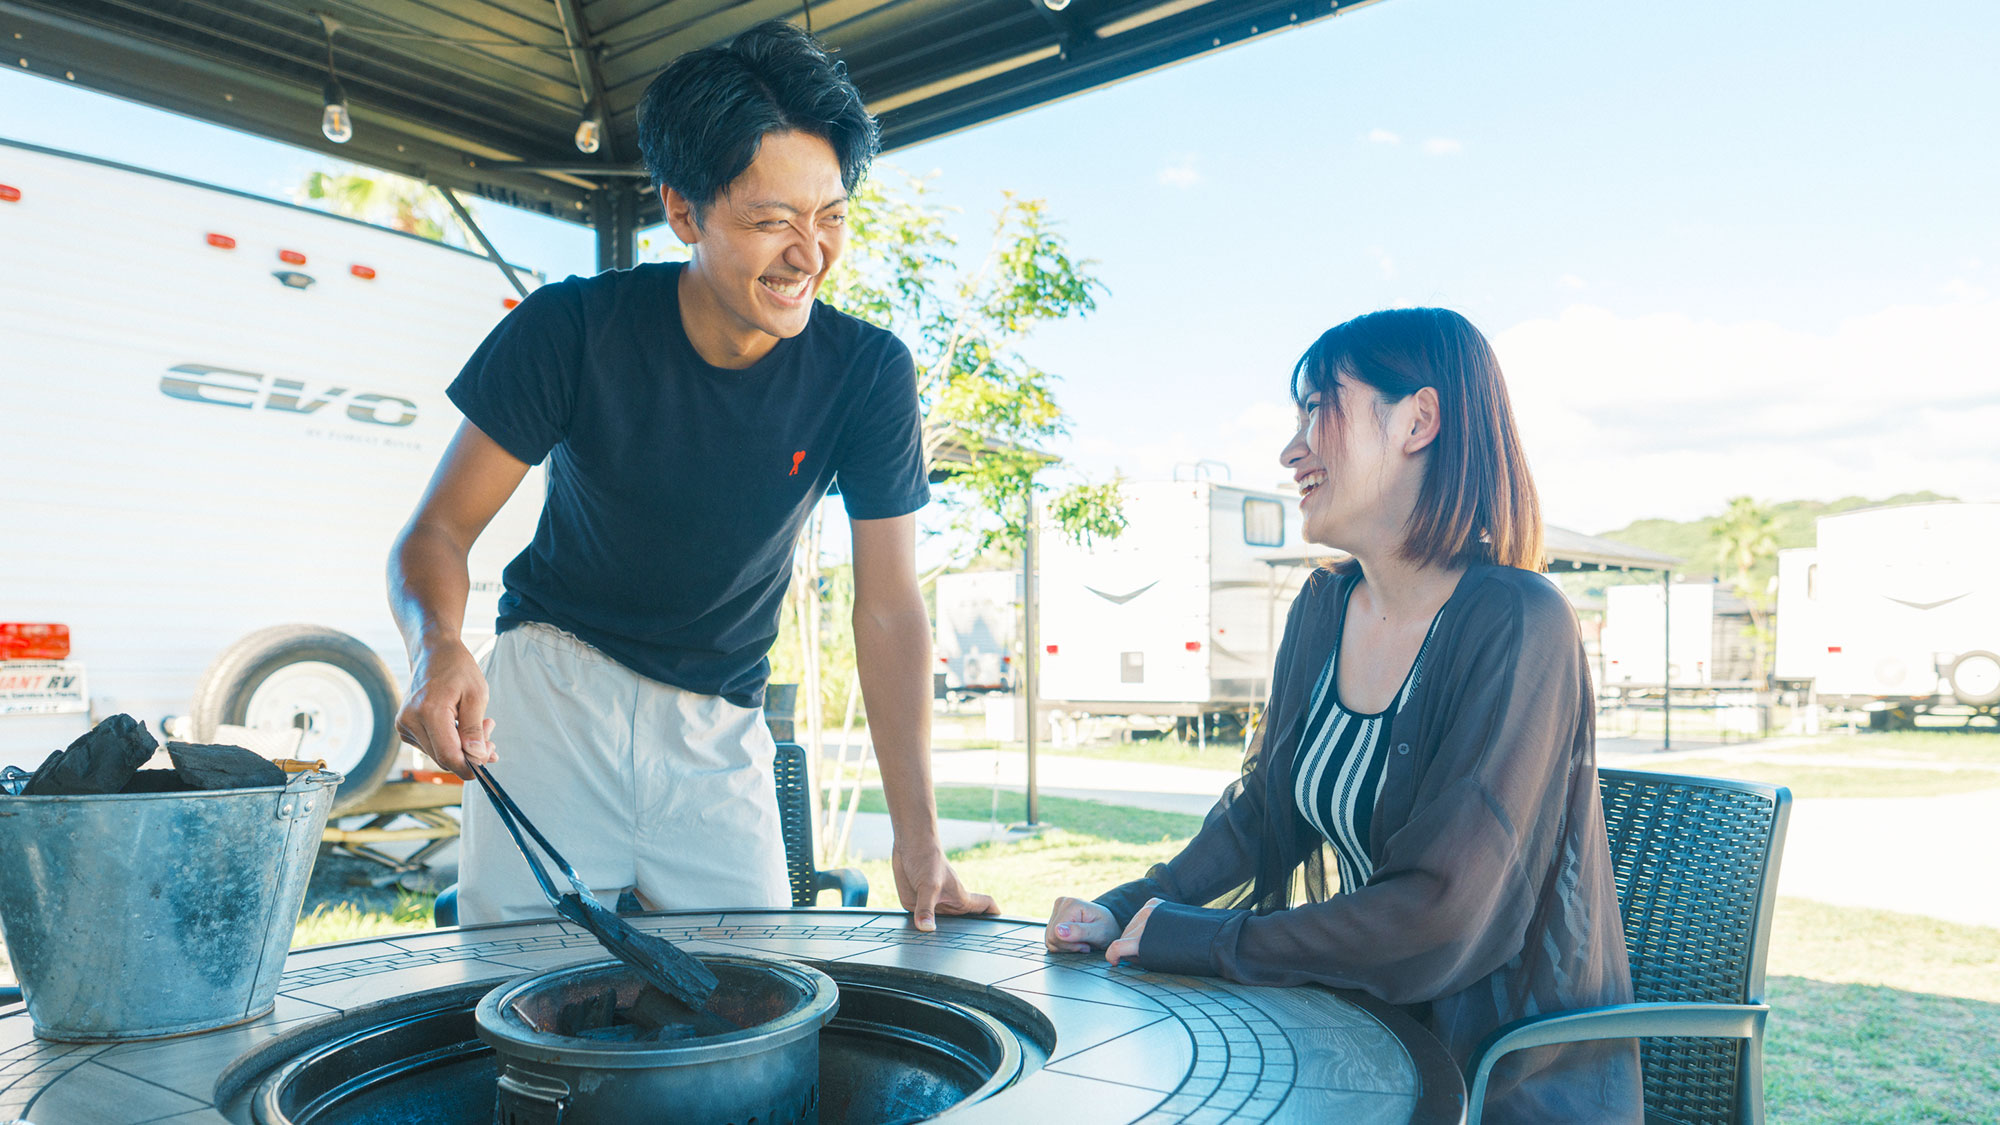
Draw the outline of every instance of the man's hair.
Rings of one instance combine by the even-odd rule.
[[[655,184],[672,188],[695,206],[697,217],[750,166],[768,132],[795,131],[818,136],[831,144],[840,165],[843,186],[851,193],[880,147],[877,127],[841,62],[834,60],[816,39],[787,21],[773,19],[754,26],[726,45],[688,52],[675,59],[649,85],[639,105],[639,143]]]
[[[1291,392],[1301,406],[1312,392],[1321,393],[1320,422],[1329,438],[1340,439],[1342,407],[1334,386],[1340,376],[1373,389],[1382,404],[1392,404],[1425,386],[1434,388],[1439,400],[1439,432],[1431,447],[1417,503],[1405,531],[1402,557],[1421,566],[1486,562],[1538,571],[1544,569],[1542,528],[1537,492],[1521,445],[1498,360],[1484,336],[1460,314],[1444,309],[1419,308],[1381,311],[1358,317],[1327,331],[1308,350],[1295,368]]]

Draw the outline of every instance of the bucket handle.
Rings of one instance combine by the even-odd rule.
[[[313,802],[309,791],[314,784],[330,778],[336,784],[343,779],[340,774],[324,770],[301,771],[289,779],[281,795],[277,806],[275,820],[284,821],[303,819],[311,813]]]

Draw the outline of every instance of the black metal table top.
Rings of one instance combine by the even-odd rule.
[[[699,951],[758,951],[812,960],[866,963],[940,974],[1019,997],[1043,1012],[1056,1031],[1048,1064],[988,1101],[956,1110],[952,1119],[974,1124],[1054,1119],[1084,1105],[1102,1122],[1258,1122],[1445,1123],[1463,1120],[1464,1084],[1441,1044],[1406,1016],[1365,996],[1314,988],[1269,988],[1111,967],[1098,955],[1046,953],[1040,921],[940,917],[936,933],[918,933],[902,912],[826,909],[633,915],[633,924]],[[25,1119],[37,1125],[243,1125],[250,1120],[231,1066],[277,1036],[373,1003],[431,989],[513,977],[604,957],[600,946],[577,926],[550,920],[430,931],[296,950],[290,956],[273,1013],[249,1024],[175,1039],[111,1045],[71,1045],[37,1039],[22,1007],[0,1014],[0,1120]],[[144,987],[144,965],[131,967],[134,987]]]

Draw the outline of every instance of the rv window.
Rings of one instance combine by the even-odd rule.
[[[1284,520],[1282,503],[1274,500],[1246,498],[1243,502],[1244,541],[1247,545],[1259,547],[1280,547],[1284,545]]]

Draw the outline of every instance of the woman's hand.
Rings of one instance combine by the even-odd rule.
[[[1067,897],[1057,899],[1045,932],[1045,944],[1051,952],[1086,952],[1106,946],[1118,937],[1118,928],[1110,912],[1096,902]]]
[[[1151,899],[1135,914],[1118,939],[1110,944],[1106,951],[1106,959],[1114,966],[1127,959],[1136,960],[1138,956],[1142,935],[1152,912],[1163,900],[1156,897]]]

